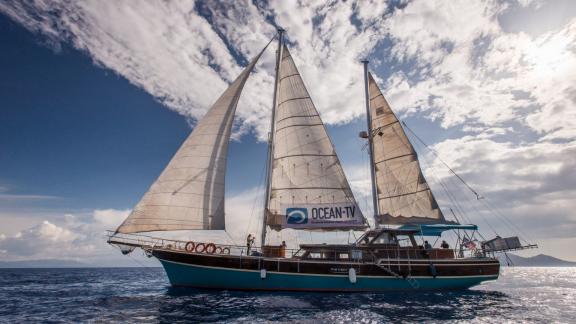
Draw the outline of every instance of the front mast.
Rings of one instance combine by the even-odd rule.
[[[360,62],[362,62],[364,66],[365,97],[366,103],[367,124],[368,130],[368,148],[370,160],[370,165],[372,188],[373,205],[374,213],[375,227],[377,227],[377,216],[379,215],[379,211],[377,191],[377,187],[375,175],[375,165],[373,153],[373,142],[372,135],[373,137],[372,123],[370,111],[369,83],[368,70],[368,60],[364,60]]]
[[[273,162],[275,126],[275,115],[277,100],[277,95],[279,80],[279,72],[282,55],[282,46],[284,29],[278,27],[278,45],[276,65],[275,78],[273,97],[272,113],[271,120],[270,133],[268,137],[268,155],[267,164],[266,187],[265,200],[264,205],[262,226],[261,239],[261,246],[264,248],[266,236],[267,216],[271,191],[271,182]]]

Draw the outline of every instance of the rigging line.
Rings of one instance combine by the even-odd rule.
[[[442,187],[448,198],[452,204],[459,212],[465,221],[469,223],[472,223],[468,218],[465,211],[460,205],[458,201],[452,194],[439,176],[436,175],[436,169],[433,162],[429,161],[429,160],[425,154],[420,161],[424,164],[429,166],[428,169],[431,169],[430,174],[434,180],[438,182]],[[449,210],[453,212],[452,209]],[[419,142],[418,144],[422,145]]]
[[[140,267],[149,269],[154,267],[148,266],[142,263],[135,258],[130,254],[127,254],[129,258],[140,266]],[[118,246],[114,244],[109,244],[111,245],[118,249],[118,250],[122,252],[121,248]]]
[[[234,245],[238,245],[234,240],[230,234],[226,231],[224,231],[230,240],[233,244]]]
[[[526,235],[519,228],[512,223],[502,214],[483,201],[484,206],[493,214],[501,219],[506,227],[510,230],[512,234],[516,232],[523,234],[521,235]],[[525,240],[527,239],[522,238],[525,242],[529,244],[529,242]]]
[[[454,174],[471,192],[475,194],[478,200],[483,199],[483,197],[477,192],[462,178],[445,162],[440,158],[438,153],[427,145],[422,139],[411,130],[404,121],[402,121],[402,125],[404,125],[415,137],[420,142],[436,156],[439,160],[441,162],[448,168],[450,172]]]
[[[256,204],[258,203],[261,196],[262,195],[256,195],[256,196],[253,201],[252,208],[251,206],[250,218],[245,231],[243,235],[247,235],[251,227],[252,223],[255,213]],[[258,183],[261,185],[265,184],[264,183],[264,175],[266,174],[267,168],[267,164],[265,163],[261,171]]]
[[[517,232],[524,236],[522,239],[525,243],[530,244],[529,241],[532,238],[528,235],[516,225],[512,222],[492,204],[491,204],[485,199],[476,199],[481,201],[479,202],[484,205],[485,208],[495,216],[500,218],[504,224],[512,233]],[[413,135],[417,137],[418,136],[406,126],[410,130]],[[439,157],[438,159],[450,169]],[[450,191],[445,188],[446,192],[450,194]],[[431,153],[435,153],[434,151],[430,149]],[[464,184],[469,187],[465,182]],[[434,155],[438,157],[437,154]],[[425,143],[421,143],[425,145]],[[456,175],[459,179],[458,175]],[[464,209],[460,207],[460,209]]]
[[[470,204],[471,208],[474,210],[475,214],[481,215],[480,216],[484,222],[492,231],[496,236],[500,235],[498,233],[490,223],[485,216],[483,211],[478,208],[475,204]],[[457,181],[450,177],[448,180],[454,182]],[[460,191],[459,191],[460,193],[462,192]]]
[[[480,203],[485,205],[486,208],[491,211],[491,213],[498,217],[499,217],[503,220],[504,224],[512,233],[516,232],[520,232],[528,238],[529,237],[514,224],[502,214],[501,214],[494,208],[488,203],[486,199],[481,199]],[[441,184],[449,195],[451,195],[450,191],[449,191],[443,183],[439,180]],[[463,210],[463,208],[459,206],[460,204],[458,203],[457,207]],[[524,239],[525,243],[529,243],[529,242]],[[457,199],[455,202],[457,203]]]
[[[454,196],[450,190],[449,191],[447,185],[444,184],[442,180],[438,180],[443,187],[446,192],[450,198],[450,200],[453,200],[458,208],[462,210],[462,215],[468,223],[473,223],[466,215],[464,211],[464,209],[459,202],[458,198]],[[495,230],[490,224],[484,216],[481,211],[479,211],[476,207],[472,205],[472,208],[477,211],[475,212],[480,215],[484,221],[493,232],[497,235],[499,234],[495,231]],[[425,155],[422,161],[427,162]],[[452,178],[448,177],[448,181],[454,180]],[[485,239],[480,233],[478,234],[482,237],[481,238],[485,240]],[[425,146],[427,145],[423,143],[421,143]],[[437,169],[434,167],[432,167],[432,169]],[[411,133],[415,135],[413,132]]]
[[[513,233],[516,232],[520,233],[523,237],[519,238],[521,239],[527,244],[532,244],[529,242],[534,240],[528,235],[524,231],[520,229],[520,227],[516,225],[512,222],[494,206],[491,205],[484,201],[484,205],[490,210],[493,211],[491,212],[505,221],[504,223],[508,222],[509,225],[510,223],[511,228],[509,227]]]

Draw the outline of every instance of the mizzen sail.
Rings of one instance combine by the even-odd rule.
[[[116,230],[120,233],[128,233],[154,231],[185,230],[225,230],[224,204],[226,163],[228,147],[234,116],[238,101],[244,85],[254,67],[267,45],[249,64],[237,78],[219,98],[198,123],[191,134],[185,141],[156,181],[151,186],[126,220]]]
[[[279,72],[278,93],[274,124],[272,172],[268,212],[266,216],[267,224],[276,230],[288,228],[324,230],[335,230],[365,227],[365,220],[357,205],[332,143],[291,56],[288,48],[283,46]]]
[[[369,74],[369,87],[370,109],[375,176],[377,190],[379,213],[376,217],[376,221],[380,224],[399,224],[446,223],[444,217],[421,171],[417,155],[397,118],[391,109],[371,74]]]

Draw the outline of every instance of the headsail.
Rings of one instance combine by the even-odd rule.
[[[145,194],[129,216],[116,231],[120,233],[128,233],[154,231],[185,230],[225,230],[224,203],[226,163],[228,147],[235,112],[240,95],[247,79],[267,45],[250,63],[214,104],[196,126],[191,134],[182,145],[162,173]]]
[[[447,223],[421,171],[417,155],[397,118],[386,101],[373,77],[369,74],[369,86],[370,108],[374,162],[379,210],[375,220],[380,224],[398,224]]]
[[[291,228],[322,230],[334,230],[366,227],[364,218],[354,199],[352,192],[330,139],[291,56],[288,48],[284,45],[279,72],[278,97],[275,114],[273,144],[273,155],[270,197],[268,205],[267,224],[274,229]]]

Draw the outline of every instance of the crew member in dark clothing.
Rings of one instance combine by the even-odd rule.
[[[450,247],[448,243],[444,240],[443,240],[441,244],[441,248],[445,249],[449,249]]]
[[[252,246],[254,243],[255,238],[250,234],[249,234],[247,238],[246,244],[247,250],[247,255],[250,255],[250,251]]]

